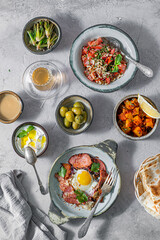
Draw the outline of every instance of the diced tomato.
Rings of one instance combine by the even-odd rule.
[[[119,74],[120,73],[116,72],[112,74],[115,76],[115,77],[119,75]]]
[[[98,45],[103,42],[102,39],[103,38],[97,38],[99,39],[88,42],[88,46],[90,46],[90,47]]]
[[[119,72],[119,73],[123,74],[124,73],[126,69],[126,65],[124,64],[120,64],[119,66],[118,64]]]
[[[89,60],[87,58],[83,60],[83,64],[86,68],[89,64]]]
[[[90,73],[87,77],[90,81],[94,81],[94,80],[91,75]]]
[[[90,74],[93,80],[95,80],[95,79],[97,76],[96,72],[93,72]]]
[[[92,49],[89,51],[93,56],[95,54],[96,50]]]
[[[108,53],[104,53],[106,52],[102,53],[102,59],[104,60],[108,57]]]
[[[83,47],[82,52],[82,54],[87,54],[88,52],[88,47]]]
[[[107,57],[108,58],[104,61],[108,64],[109,64],[113,61],[113,57],[111,56]]]
[[[114,47],[111,51],[112,56],[115,52],[115,48]]]
[[[110,84],[110,77],[106,77],[108,78],[105,78],[106,83],[109,84]]]
[[[87,59],[90,59],[94,57],[94,54],[90,52],[87,54]]]
[[[99,83],[97,82],[104,80],[100,78],[99,78],[94,81],[97,83]]]
[[[101,48],[105,45],[103,44],[98,45],[94,46],[94,49],[98,50],[103,49]]]

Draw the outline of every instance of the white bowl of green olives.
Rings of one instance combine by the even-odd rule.
[[[63,99],[58,105],[56,109],[56,117],[57,123],[63,131],[69,134],[74,135],[79,134],[87,130],[90,125],[92,121],[93,117],[93,108],[90,102],[85,98],[81,96],[77,95],[72,95]]]

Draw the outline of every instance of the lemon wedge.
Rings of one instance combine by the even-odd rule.
[[[142,110],[149,116],[156,119],[160,118],[160,113],[147,101],[140,95],[138,93],[138,102]]]

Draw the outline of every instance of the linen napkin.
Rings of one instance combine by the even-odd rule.
[[[0,240],[66,240],[66,232],[62,231],[58,226],[50,222],[49,218],[42,211],[35,207],[30,203],[29,203],[27,195],[25,190],[21,182],[23,176],[22,172],[18,170],[14,170],[4,174],[0,174]]]

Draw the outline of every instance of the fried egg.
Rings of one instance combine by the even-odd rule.
[[[93,179],[90,173],[87,171],[83,169],[79,169],[81,170],[77,170],[76,172],[73,176],[71,182],[71,184],[76,190],[79,189],[86,192],[88,195],[92,195],[94,191],[94,189],[98,183],[97,181],[93,180]]]

